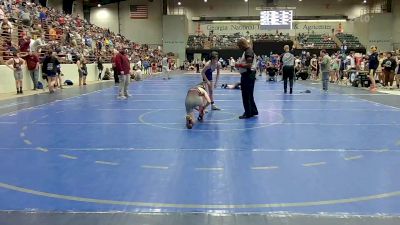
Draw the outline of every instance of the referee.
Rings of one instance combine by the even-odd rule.
[[[287,91],[287,85],[289,79],[290,93],[291,95],[293,91],[294,70],[295,58],[293,54],[291,53],[288,45],[285,45],[284,48],[285,53],[281,56],[281,62],[283,75],[284,87],[284,92],[286,95]]]
[[[242,57],[235,66],[238,68],[241,75],[241,88],[243,105],[245,111],[243,115],[238,118],[240,119],[247,119],[258,115],[258,111],[254,99],[254,89],[256,77],[256,67],[257,65],[255,55],[253,49],[249,45],[248,41],[244,38],[240,38],[237,43],[240,50],[244,51]]]

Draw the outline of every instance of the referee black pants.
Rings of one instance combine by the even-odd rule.
[[[284,87],[284,91],[287,92],[287,85],[289,79],[290,90],[291,89],[293,88],[294,70],[294,67],[292,66],[284,66],[283,69],[283,75]]]
[[[241,74],[241,87],[243,106],[245,111],[244,116],[251,117],[255,115],[258,115],[258,110],[254,100],[254,91],[256,71],[252,71],[250,72],[246,72]]]

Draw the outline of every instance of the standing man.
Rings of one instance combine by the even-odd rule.
[[[328,91],[329,75],[330,70],[331,66],[331,59],[327,53],[326,50],[321,50],[320,54],[321,58],[322,58],[320,62],[322,75],[322,83],[323,89],[326,93]]]
[[[200,73],[200,62],[198,61],[201,61],[196,58],[194,63],[196,68],[196,73]]]
[[[30,51],[28,55],[27,55],[25,59],[27,64],[28,71],[32,80],[33,84],[33,90],[37,90],[38,81],[39,75],[39,66],[40,64],[39,59],[37,55]]]
[[[396,60],[392,57],[392,52],[387,52],[386,56],[388,57],[384,60],[383,59],[382,65],[384,77],[384,86],[390,88],[392,88],[394,79],[395,70],[397,66],[396,64]]]
[[[99,72],[98,76],[98,80],[102,80],[102,73],[104,68],[103,64],[103,60],[101,56],[99,56],[97,60],[97,67]]]
[[[168,59],[167,54],[165,54],[161,61],[162,63],[162,72],[167,76],[163,78],[164,80],[169,79],[170,79],[169,74],[170,69],[169,68],[169,57]]]
[[[238,68],[241,75],[241,88],[243,105],[245,111],[243,115],[238,118],[240,119],[247,119],[258,115],[258,111],[254,99],[254,88],[256,77],[256,69],[257,63],[253,49],[249,45],[248,41],[244,38],[240,38],[237,43],[240,50],[244,51],[242,57],[235,66]]]
[[[305,68],[308,72],[308,74],[311,74],[310,66],[312,57],[311,58],[310,52],[306,52],[306,54],[304,60],[304,64]]]
[[[283,75],[284,85],[284,92],[286,95],[287,91],[287,85],[289,79],[290,94],[292,94],[293,90],[294,69],[295,62],[295,58],[293,54],[291,53],[290,52],[289,45],[285,45],[284,48],[285,53],[281,56],[281,62]]]
[[[118,51],[114,49],[113,52],[113,56],[111,60],[113,72],[114,72],[114,77],[115,85],[119,84],[119,76],[118,72],[116,68],[115,60],[117,55],[118,55]]]
[[[231,57],[229,61],[229,63],[231,71],[232,73],[235,69],[235,65],[236,63],[233,57]]]
[[[119,75],[119,94],[118,98],[121,99],[125,99],[129,97],[128,90],[127,90],[129,85],[130,77],[130,63],[128,58],[124,49],[120,49],[119,53],[115,55],[115,64],[116,70]]]

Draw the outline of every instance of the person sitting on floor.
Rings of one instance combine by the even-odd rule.
[[[110,80],[111,78],[111,73],[109,68],[106,68],[106,70],[102,79],[103,80]]]
[[[138,66],[134,66],[133,68],[133,72],[132,76],[133,76],[135,81],[141,81],[142,79],[142,71]]]

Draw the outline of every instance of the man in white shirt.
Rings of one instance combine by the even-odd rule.
[[[0,23],[0,27],[2,32],[6,32],[10,34],[10,36],[13,32],[13,26],[11,22],[5,17]],[[4,31],[3,28],[3,24],[7,24],[7,27]]]
[[[3,10],[3,6],[0,6],[0,20],[3,20],[5,18],[5,14]]]
[[[47,45],[44,42],[42,37],[39,37],[35,40],[31,39],[30,47],[30,51],[33,52],[39,52],[41,46],[42,47]]]
[[[350,55],[347,56],[346,59],[349,64],[350,68],[356,68],[354,54],[355,53],[351,52]]]
[[[231,68],[231,72],[233,72],[235,70],[235,66],[236,62],[232,56],[229,61],[229,64]]]
[[[167,76],[163,78],[165,79],[163,80],[167,79],[170,79],[169,74],[169,60],[167,56],[168,55],[164,55],[164,57],[162,59],[162,72]]]

